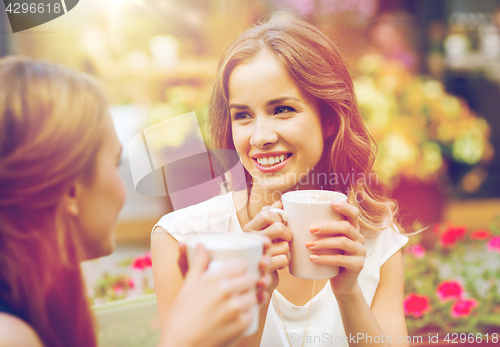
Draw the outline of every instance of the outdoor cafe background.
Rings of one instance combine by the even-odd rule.
[[[351,0],[215,0],[211,1],[193,0],[80,0],[77,6],[65,15],[35,28],[12,34],[2,3],[0,7],[0,55],[20,54],[61,63],[96,76],[101,81],[111,101],[111,111],[119,137],[125,148],[121,172],[126,182],[128,196],[116,230],[118,246],[114,255],[82,265],[98,318],[101,345],[154,345],[159,332],[148,248],[151,228],[158,218],[173,209],[168,198],[141,195],[135,191],[128,162],[127,144],[138,132],[172,117],[195,111],[202,128],[203,139],[207,142],[206,117],[208,100],[218,58],[227,44],[239,34],[276,9],[287,8],[317,25],[340,46],[352,67],[360,107],[379,149],[376,167],[379,178],[390,186],[394,196],[401,203],[405,226],[431,226],[420,236],[412,239],[405,251],[406,275],[406,312],[410,334],[459,331],[486,334],[500,331],[500,293],[496,283],[500,280],[500,229],[497,217],[500,212],[500,93],[500,14],[498,0]],[[181,146],[189,135],[185,124],[178,121],[168,134],[157,138],[155,146]]]

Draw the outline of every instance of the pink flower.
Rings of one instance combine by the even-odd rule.
[[[129,289],[133,289],[135,287],[135,283],[133,279],[131,278],[129,278],[127,282],[127,285]]]
[[[459,281],[455,280],[450,280],[448,281],[444,281],[439,284],[436,290],[436,294],[441,302],[443,303],[447,301],[453,300],[457,300],[463,297],[464,291],[463,287]]]
[[[152,266],[151,253],[152,252],[148,252],[143,256],[139,256],[134,258],[131,265],[133,269],[139,270],[143,270],[145,268],[150,267]]]
[[[138,270],[143,270],[145,267],[145,265],[143,257],[139,256],[141,257],[136,257],[132,262],[132,268]]]
[[[464,239],[466,228],[464,227],[457,227],[449,226],[443,233],[440,238],[441,245],[445,248],[450,248],[454,246],[458,240],[460,240]]]
[[[420,259],[424,257],[426,253],[426,250],[420,244],[417,244],[406,247],[406,251],[407,253],[413,255],[415,258]]]
[[[486,240],[492,236],[492,233],[488,230],[482,229],[478,229],[474,231],[469,235],[470,240]]]
[[[494,236],[489,240],[487,244],[487,248],[488,252],[496,252],[500,253],[500,236]]]
[[[479,306],[477,300],[473,299],[463,298],[458,300],[453,304],[453,305],[450,313],[452,317],[457,318],[462,318],[470,316],[472,309],[477,307]]]
[[[411,315],[417,318],[421,317],[425,313],[431,310],[430,302],[430,298],[426,296],[413,293],[408,294],[404,300],[404,311],[405,315]]]
[[[117,295],[121,295],[123,293],[123,289],[121,285],[119,284],[115,284],[112,288]]]
[[[152,267],[152,262],[151,253],[149,250],[145,255],[143,259],[144,259],[145,266],[148,267]]]

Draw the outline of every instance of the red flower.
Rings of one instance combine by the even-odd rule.
[[[426,296],[413,293],[408,294],[404,300],[404,311],[405,315],[411,315],[417,318],[421,317],[425,313],[431,310],[430,302],[430,298]]]
[[[440,237],[441,245],[445,248],[449,248],[455,245],[458,240],[460,240],[464,239],[466,228],[464,227],[457,227],[449,226]]]
[[[500,253],[500,236],[494,236],[488,241],[487,248],[488,252],[496,252]]]
[[[426,250],[420,244],[417,244],[409,246],[405,249],[408,254],[412,254],[415,258],[420,259],[424,257],[426,253]]]
[[[447,301],[460,299],[464,295],[464,291],[463,287],[459,281],[455,280],[451,280],[447,281],[444,281],[439,284],[436,290],[436,294],[441,302],[443,303]]]
[[[453,305],[450,313],[452,317],[457,318],[461,318],[468,317],[471,313],[472,309],[478,307],[478,302],[474,299],[463,298],[458,300],[453,304]]]
[[[441,225],[438,223],[437,223],[433,225],[432,229],[432,233],[435,235],[439,235],[441,231]]]
[[[152,267],[152,265],[151,252],[149,251],[145,254],[144,259],[144,263],[146,267]]]
[[[131,278],[129,278],[127,282],[127,285],[129,289],[133,289],[135,287],[135,283],[133,279]]]
[[[145,265],[143,257],[136,257],[132,262],[132,268],[138,270],[143,270],[145,267]]]
[[[486,240],[492,236],[492,234],[489,230],[483,229],[478,229],[470,233],[469,238],[472,240]]]
[[[141,256],[134,258],[134,260],[132,262],[132,268],[138,270],[143,270],[144,268],[151,267],[152,265],[151,254],[152,253],[148,252],[143,256]]]
[[[121,295],[123,293],[123,289],[121,285],[119,284],[115,284],[112,288],[117,295]]]

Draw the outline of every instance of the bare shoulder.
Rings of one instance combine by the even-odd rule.
[[[179,245],[176,239],[167,232],[164,228],[157,226],[151,236],[151,250],[153,273],[158,306],[160,319],[161,328],[162,332],[167,330],[169,313],[170,309],[174,305],[175,299],[182,286],[183,278],[178,262],[180,252]]]
[[[152,248],[156,248],[158,250],[165,250],[165,248],[169,248],[173,246],[177,246],[178,245],[178,241],[168,232],[162,227],[160,226],[156,226],[153,231],[151,235],[151,246]]]
[[[393,311],[394,307],[398,306],[402,309],[404,290],[404,274],[403,257],[401,249],[400,249],[387,260],[382,266],[380,270],[380,280],[372,304],[372,309],[384,311],[386,313],[390,311]],[[389,301],[393,304],[388,305]]]
[[[162,227],[157,225],[153,230],[153,234],[166,233],[166,230]]]
[[[35,330],[28,324],[19,318],[9,314],[0,313],[0,346],[5,347],[19,347],[24,346],[39,347],[43,347],[43,345]]]
[[[382,266],[380,270],[380,282],[376,291],[371,307],[373,314],[384,334],[392,337],[392,341],[396,341],[401,336],[407,336],[408,334],[406,326],[403,306],[404,296],[404,272],[402,251],[400,249],[390,257]],[[401,343],[397,343],[398,347],[408,347],[409,345],[405,342]]]

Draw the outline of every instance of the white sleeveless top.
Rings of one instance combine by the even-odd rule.
[[[277,299],[292,346],[301,346],[304,339],[304,331],[308,315],[309,319],[304,346],[317,347],[337,346],[348,347],[348,342],[346,338],[337,302],[328,281],[323,288],[312,300],[311,312],[309,316],[310,301],[303,306],[297,306],[289,302],[275,289],[274,294]],[[239,233],[243,232],[238,220],[231,192],[195,205],[169,213],[161,218],[155,226],[162,227],[179,241],[185,242],[190,235],[204,233]],[[380,268],[389,258],[408,242],[408,237],[398,233],[395,225],[380,232],[377,237],[365,240],[365,246],[367,250],[364,266],[358,278],[362,293],[367,303],[371,306],[380,278]],[[261,342],[261,347],[289,347],[289,342],[274,297],[272,297],[267,314],[266,322]]]

